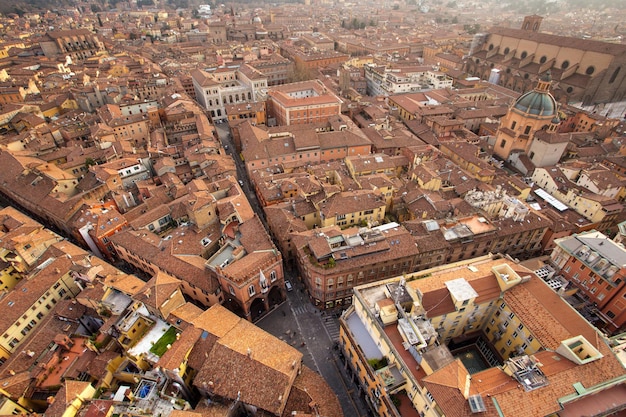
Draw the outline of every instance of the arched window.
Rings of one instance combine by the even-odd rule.
[[[270,280],[271,282],[275,282],[277,279],[277,275],[275,271],[271,271],[270,274]]]
[[[528,127],[527,125],[524,131],[524,134],[527,135],[530,133],[531,127],[529,124]]]
[[[515,122],[517,121],[513,121],[511,125],[511,128],[512,130],[515,129],[517,123]]]
[[[248,293],[250,297],[254,296],[256,293],[256,291],[254,285],[250,285],[248,288]]]
[[[592,75],[595,71],[595,70],[594,66],[591,66],[587,67],[587,68],[585,72],[588,75]]]
[[[527,53],[526,51],[523,51],[520,56],[522,60],[523,59],[526,58],[528,54]]]
[[[508,47],[506,47],[503,52],[504,52],[504,55],[506,55],[510,52],[510,48]]]
[[[542,64],[545,63],[547,61],[547,57],[545,55],[541,57],[539,61],[541,65]]]
[[[566,69],[569,67],[569,62],[570,61],[566,60],[561,64],[561,69],[565,70]]]

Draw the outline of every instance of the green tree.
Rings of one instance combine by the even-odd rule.
[[[92,158],[88,157],[85,161],[85,166],[88,170],[90,166],[92,166],[97,165],[96,161]]]

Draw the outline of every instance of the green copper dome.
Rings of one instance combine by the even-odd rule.
[[[557,106],[556,101],[551,94],[545,91],[540,91],[534,90],[524,94],[518,99],[514,105],[514,108],[526,114],[544,117],[554,117],[557,113]]]

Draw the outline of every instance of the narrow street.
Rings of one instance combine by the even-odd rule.
[[[244,161],[242,161],[240,156],[237,152],[235,146],[228,124],[225,122],[215,125],[215,127],[221,142],[227,154],[233,158],[236,167],[238,180],[241,180],[240,184],[242,189],[246,195],[251,206],[254,211],[259,217],[267,230],[267,225],[265,221],[265,215],[262,209],[251,184],[246,171]]]
[[[362,398],[357,387],[346,374],[335,347],[339,337],[339,320],[316,309],[309,301],[304,286],[298,279],[297,271],[285,269],[285,280],[289,280],[293,286],[293,290],[288,292],[286,301],[255,323],[259,327],[296,348],[303,354],[303,363],[321,375],[337,395],[345,417],[367,417],[371,415]],[[228,154],[232,156],[236,164],[238,177],[243,183],[242,187],[253,209],[266,227],[264,213],[257,199],[246,172],[244,164],[236,150],[227,123],[215,125],[219,137]]]
[[[293,285],[293,290],[288,293],[288,300],[254,324],[266,331],[298,349],[303,355],[303,363],[323,376],[326,381],[336,394],[341,404],[344,416],[349,417],[367,417],[371,415],[359,393],[357,385],[350,380],[338,356],[338,350],[333,349],[339,337],[339,324],[338,319],[327,315],[314,307],[309,301],[303,286],[297,279],[295,271],[286,271],[285,276]]]

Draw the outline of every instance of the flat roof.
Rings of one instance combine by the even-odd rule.
[[[541,188],[536,188],[538,189],[534,190],[535,194],[541,198],[549,204],[556,209],[561,212],[567,210],[569,207],[551,195]]]

